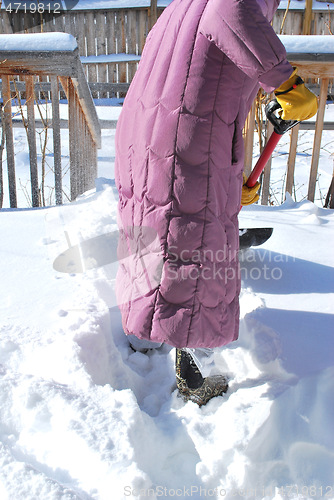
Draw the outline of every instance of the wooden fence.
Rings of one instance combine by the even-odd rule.
[[[1,124],[5,134],[8,174],[10,207],[17,207],[17,200],[14,145],[13,136],[12,99],[16,98],[20,107],[22,101],[21,92],[25,93],[27,117],[22,116],[20,123],[26,127],[29,151],[32,205],[36,207],[41,205],[41,190],[38,177],[35,108],[38,85],[36,78],[49,78],[48,88],[50,92],[52,104],[52,122],[42,121],[43,128],[53,128],[53,147],[55,199],[57,205],[62,203],[62,176],[60,121],[59,102],[59,85],[61,84],[68,100],[68,118],[70,161],[70,197],[73,201],[77,196],[85,191],[94,187],[97,173],[97,150],[101,145],[101,131],[95,107],[85,77],[80,60],[78,49],[52,51],[48,41],[48,47],[43,48],[43,34],[41,40],[38,51],[24,49],[24,44],[21,49],[0,51],[0,72],[3,107]],[[16,81],[17,75],[23,75],[23,81]],[[42,161],[45,157],[45,152]]]
[[[156,2],[152,0],[150,8],[116,8],[110,9],[72,10],[58,14],[51,13],[37,14],[25,13],[21,10],[10,13],[3,9],[0,12],[0,34],[48,32],[56,31],[73,34],[77,41],[80,55],[85,68],[86,77],[92,88],[94,98],[103,98],[115,95],[124,95],[135,73],[138,62],[134,57],[141,54],[149,30],[163,10],[156,7]],[[288,34],[329,34],[334,32],[334,16],[324,5],[324,10],[297,10],[289,9],[286,18],[284,10],[278,10],[273,21],[274,28],[277,33]],[[111,58],[108,62],[105,56],[119,55],[117,62]]]
[[[4,10],[0,10],[0,34],[51,32],[63,32],[71,34],[76,38],[80,55],[83,59],[87,81],[93,84],[93,98],[99,98],[111,97],[115,91],[123,90],[124,96],[128,86],[119,87],[112,84],[127,84],[131,82],[137,68],[138,58],[131,59],[126,54],[137,56],[141,54],[144,46],[147,34],[153,22],[150,8],[132,8],[130,9],[88,10],[68,11],[60,14],[46,13],[42,15],[26,13],[20,11],[11,13]],[[111,55],[122,54],[116,62],[106,62],[105,56]]]
[[[161,13],[162,9],[153,10],[146,8],[77,11],[73,10],[57,16],[50,14],[39,16],[21,13],[11,14],[2,10],[0,17],[0,32],[11,33],[47,32],[60,31],[73,34],[77,40],[78,46],[77,57],[81,56],[86,76],[94,98],[110,97],[117,93],[121,96],[125,94],[137,68],[138,60],[143,48],[147,34],[156,17]],[[283,24],[285,11],[280,10],[276,13],[273,24],[275,30],[284,34],[300,34],[304,32],[329,35],[334,31],[334,17],[327,8],[322,11],[289,10]],[[317,176],[320,144],[323,127],[323,116],[328,88],[329,79],[334,77],[332,63],[324,61],[317,67],[315,54],[303,69],[303,76],[315,78],[320,84],[320,106],[316,126],[308,198],[313,200],[315,183]],[[291,143],[288,163],[287,184],[286,189],[290,192],[292,187],[298,128],[295,128],[291,134]],[[254,128],[254,109],[248,124],[246,138],[246,172],[250,169],[253,152]],[[269,198],[270,162],[264,173],[262,196],[262,203],[267,205]],[[39,76],[40,84],[46,92],[51,90],[52,81],[49,76],[42,72]],[[72,199],[84,188],[77,186],[78,181],[73,167],[71,187]],[[71,156],[74,166],[83,152],[77,152],[72,148]],[[303,64],[303,55],[298,58],[290,55],[290,60],[299,66]],[[71,85],[64,84],[68,96],[73,102],[74,97],[69,91]],[[72,145],[77,132],[72,127]],[[115,127],[115,123],[103,125]],[[80,80],[84,82],[83,73]]]

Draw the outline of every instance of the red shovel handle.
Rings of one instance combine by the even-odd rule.
[[[246,185],[249,187],[253,187],[256,183],[272,154],[277,144],[282,136],[283,135],[276,132],[274,130],[268,141],[259,158],[248,179]]]
[[[282,135],[274,131],[273,132],[268,141],[260,156],[247,181],[245,186],[253,187],[256,183],[261,174],[265,167]],[[242,210],[242,204],[239,209]]]
[[[256,183],[265,167],[282,135],[296,125],[299,121],[285,121],[274,113],[282,109],[277,100],[272,100],[266,107],[266,115],[268,119],[274,126],[274,130],[261,154],[246,183],[247,187],[253,187]]]
[[[274,130],[248,179],[247,184],[248,187],[253,187],[256,183],[262,172],[282,135],[295,126],[299,122],[292,120],[284,120],[281,118],[279,113],[282,109],[276,98],[267,104],[265,111],[267,117],[274,127]]]

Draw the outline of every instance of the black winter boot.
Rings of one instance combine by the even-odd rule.
[[[178,389],[180,394],[185,401],[191,400],[200,406],[205,405],[208,401],[214,397],[219,396],[226,392],[228,388],[228,381],[223,375],[219,375],[203,378],[191,355],[186,351],[182,349],[176,349],[176,380]]]

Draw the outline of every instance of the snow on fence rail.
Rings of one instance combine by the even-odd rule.
[[[12,13],[0,10],[0,33],[10,34],[15,33],[59,32],[70,33],[76,38],[80,55],[84,58],[83,62],[87,80],[91,83],[99,84],[99,91],[93,90],[93,98],[103,98],[110,97],[113,90],[112,84],[127,83],[131,82],[137,68],[137,56],[142,53],[146,38],[148,32],[163,9],[154,10],[149,7],[141,8],[110,9],[96,10],[97,9],[63,11],[59,14],[52,13],[35,14],[20,12]],[[129,54],[133,56],[117,60],[106,60],[105,56],[109,56],[113,54]]]
[[[36,77],[48,77],[52,104],[52,124],[42,120],[44,128],[53,128],[53,146],[55,197],[56,204],[62,204],[62,177],[59,96],[60,83],[68,100],[68,116],[70,163],[70,188],[72,200],[85,191],[94,187],[97,170],[97,148],[101,147],[101,131],[95,107],[83,71],[76,42],[72,36],[64,33],[50,33],[34,35],[0,35],[0,77],[2,85],[2,127],[5,133],[7,160],[10,207],[17,207],[14,143],[13,138],[12,99],[17,99],[22,112],[22,119],[27,135],[29,149],[32,205],[36,207],[41,205],[41,192],[38,179],[35,112],[35,103],[39,104],[35,94]],[[22,110],[22,96],[16,85],[20,84],[25,93],[26,117]],[[23,82],[15,82],[17,75],[23,76]]]

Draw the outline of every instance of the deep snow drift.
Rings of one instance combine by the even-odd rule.
[[[122,330],[114,295],[114,284],[116,272],[115,243],[109,237],[117,232],[116,217],[117,195],[113,184],[114,130],[104,130],[102,148],[99,152],[99,176],[96,189],[68,205],[41,209],[3,209],[0,213],[1,244],[0,283],[0,500],[120,500],[128,498],[213,498],[269,500],[334,498],[334,434],[332,421],[334,412],[333,326],[334,270],[333,252],[334,230],[333,211],[320,208],[332,176],[334,144],[332,131],[324,131],[321,152],[315,204],[305,201],[295,203],[289,198],[284,204],[284,181],[289,138],[283,137],[275,153],[272,167],[271,202],[278,206],[244,208],[240,215],[240,227],[274,226],[274,233],[266,244],[240,255],[242,281],[240,339],[215,355],[216,363],[230,378],[230,387],[226,396],[214,399],[201,409],[191,402],[186,404],[177,397],[174,374],[174,350],[166,346],[145,355],[131,351]],[[300,201],[307,191],[313,133],[300,131],[297,155],[295,195]],[[25,130],[15,129],[16,163],[20,206],[25,206],[29,175]],[[54,263],[70,247],[75,249],[71,274],[55,270]],[[86,260],[86,272],[78,272],[78,263],[87,246],[94,250],[96,262]],[[117,119],[120,109],[98,106],[99,118]],[[64,170],[68,161],[68,132],[62,130],[62,156]],[[67,116],[67,105],[61,104],[62,118]],[[331,120],[332,106],[327,106],[326,119]]]
[[[52,262],[68,247],[116,230],[116,195],[113,182],[99,179],[97,192],[88,193],[73,204],[45,209],[4,211],[0,214],[1,240],[0,435],[0,500],[65,499],[183,498],[274,499],[331,498],[334,494],[334,439],[332,418],[334,413],[333,322],[333,264],[332,245],[334,234],[333,211],[320,208],[307,201],[297,204],[289,200],[280,207],[252,207],[241,210],[241,226],[274,226],[274,233],[267,244],[240,255],[243,286],[241,297],[240,339],[215,355],[217,363],[230,378],[230,387],[226,396],[214,399],[201,409],[191,402],[185,403],[177,397],[174,375],[174,350],[166,346],[145,355],[131,350],[122,331],[113,291],[117,263],[111,263],[83,273],[69,274],[54,271]]]

